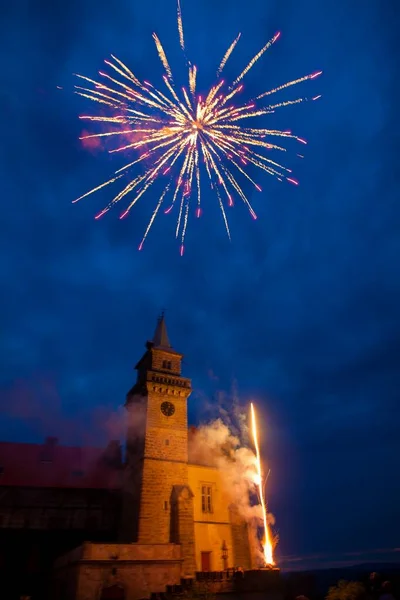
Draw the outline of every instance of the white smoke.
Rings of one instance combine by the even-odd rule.
[[[215,466],[219,470],[224,491],[229,499],[230,503],[235,505],[239,515],[247,522],[256,525],[262,525],[263,519],[262,508],[260,504],[251,505],[250,499],[257,491],[257,485],[256,456],[252,450],[243,444],[242,439],[243,434],[247,436],[246,416],[244,412],[240,412],[238,404],[234,412],[227,412],[231,426],[233,416],[238,424],[234,427],[235,434],[223,420],[223,416],[206,425],[202,425],[189,435],[189,454],[191,462]],[[268,522],[272,524],[275,520],[272,514],[268,514]],[[225,411],[219,410],[223,415]]]

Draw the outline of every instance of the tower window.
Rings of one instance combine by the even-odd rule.
[[[166,439],[165,441],[165,445],[168,446],[169,446],[169,439]]]
[[[162,365],[163,369],[166,369],[171,370],[172,369],[172,365],[171,361],[163,360],[163,361]]]
[[[168,509],[168,501],[164,501],[164,510],[167,511]]]
[[[201,494],[202,512],[205,513],[211,513],[213,512],[212,503],[212,489],[211,485],[203,485],[201,489]]]

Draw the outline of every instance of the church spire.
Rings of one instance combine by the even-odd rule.
[[[171,345],[168,336],[165,320],[164,311],[163,311],[158,319],[152,342],[154,343],[154,347],[171,348]]]

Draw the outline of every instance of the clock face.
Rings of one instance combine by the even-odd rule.
[[[164,415],[168,417],[173,415],[175,411],[175,407],[173,403],[166,401],[161,404],[161,411]]]

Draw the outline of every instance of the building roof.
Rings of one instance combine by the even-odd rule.
[[[164,313],[163,311],[158,318],[154,334],[153,339],[146,342],[147,351],[138,362],[135,367],[135,369],[139,369],[143,363],[148,358],[149,354],[153,349],[163,351],[181,358],[184,356],[175,350],[172,346],[169,339],[167,331]]]
[[[158,319],[156,327],[152,341],[155,347],[160,347],[165,348],[172,349],[168,336],[165,320],[164,314],[163,312]]]
[[[111,441],[106,448],[60,446],[56,438],[47,438],[44,444],[36,444],[9,442],[0,442],[0,487],[5,486],[34,487],[47,488],[116,489],[121,488],[122,468],[122,456],[120,442]]]

